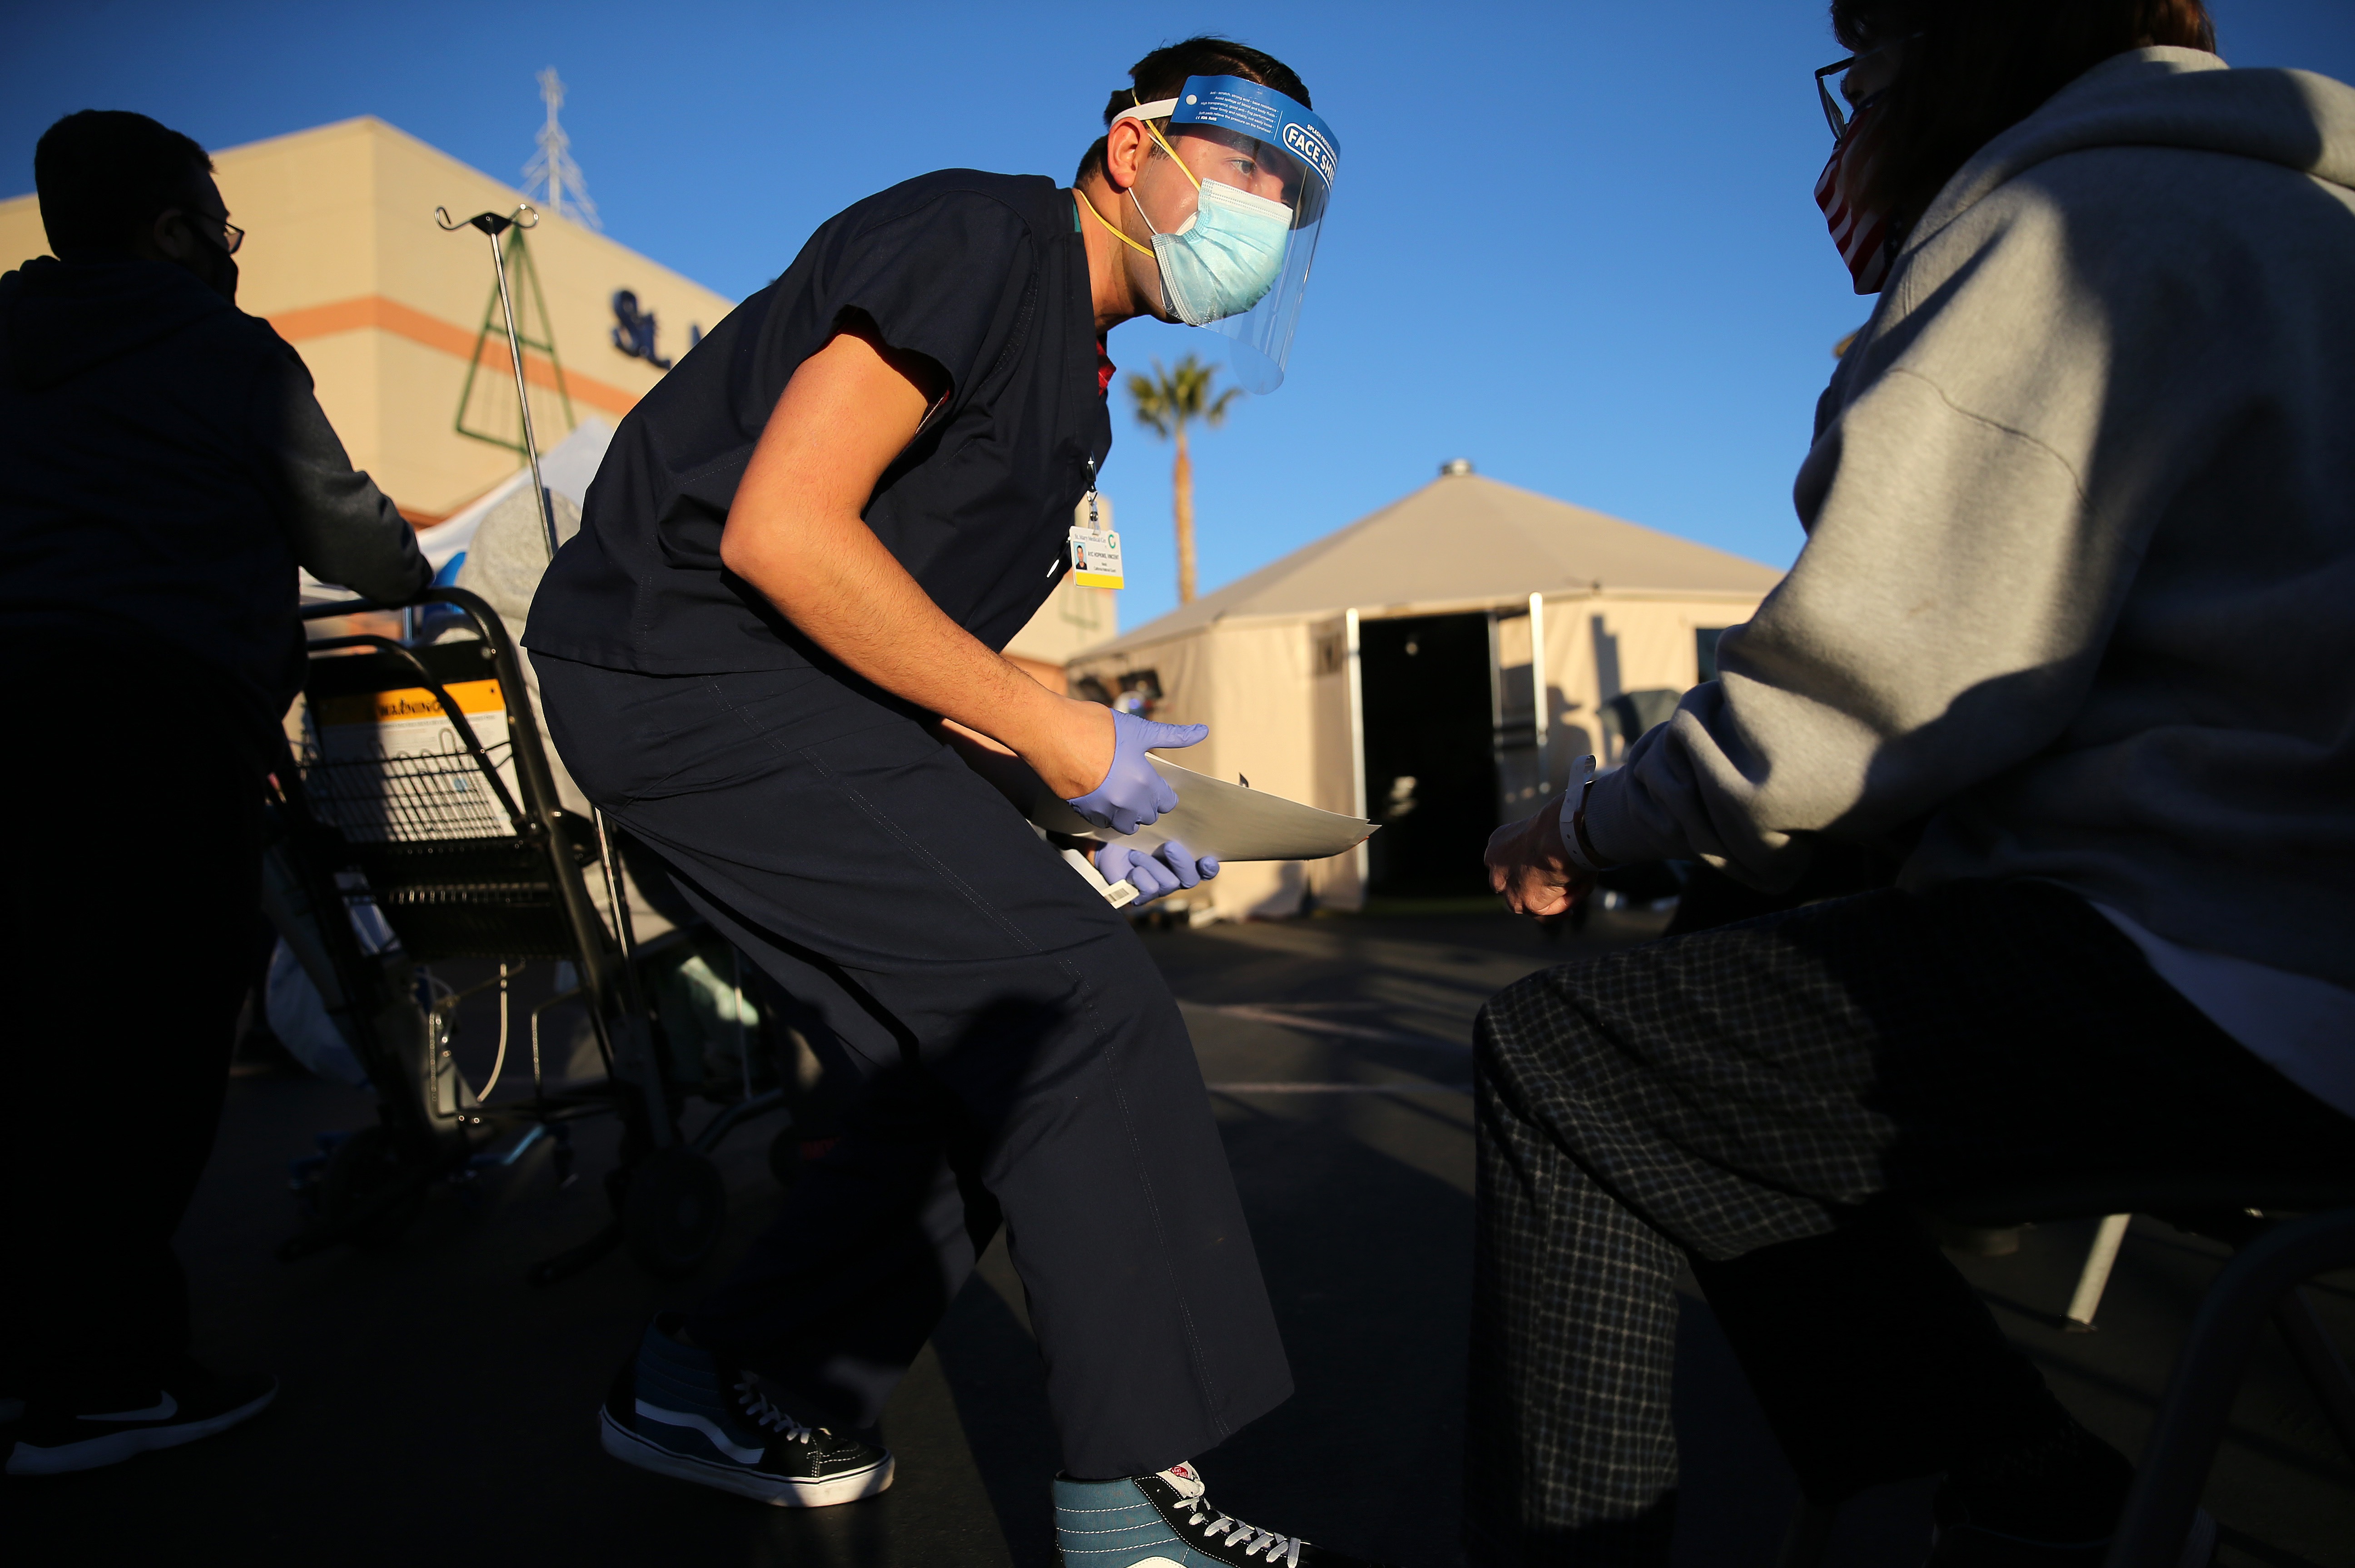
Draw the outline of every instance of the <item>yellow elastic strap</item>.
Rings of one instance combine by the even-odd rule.
[[[1203,183],[1195,176],[1171,146],[1150,122],[1140,122],[1148,132],[1195,187],[1199,192]]]
[[[1087,197],[1075,187],[1074,195],[1090,214],[1110,233],[1135,251],[1150,258],[1156,254],[1149,247],[1141,244],[1103,218]]]
[[[1160,145],[1164,151],[1195,186],[1199,192],[1203,183],[1193,175],[1167,141],[1160,133],[1151,121],[1128,112],[1123,112],[1121,118],[1135,118]],[[1136,91],[1132,89],[1132,100],[1135,109],[1141,110],[1143,105]]]

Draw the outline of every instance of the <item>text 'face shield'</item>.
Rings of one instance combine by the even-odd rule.
[[[1337,167],[1337,143],[1322,119],[1284,94],[1239,77],[1188,78],[1177,98],[1136,106],[1119,118],[1167,119],[1177,148],[1162,144],[1193,186],[1189,213],[1177,225],[1156,225],[1154,247],[1170,314],[1231,338],[1230,366],[1238,384],[1253,394],[1272,391],[1281,384]]]

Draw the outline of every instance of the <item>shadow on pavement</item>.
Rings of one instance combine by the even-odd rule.
[[[251,1564],[692,1563],[725,1568],[1052,1568],[1050,1480],[1057,1463],[1040,1366],[1004,1246],[992,1246],[887,1410],[883,1433],[900,1458],[893,1490],[868,1504],[811,1511],[773,1509],[628,1468],[599,1451],[594,1413],[646,1317],[708,1292],[778,1200],[759,1128],[721,1149],[731,1214],[718,1258],[693,1280],[656,1283],[618,1255],[549,1290],[527,1286],[523,1268],[600,1225],[615,1129],[589,1123],[578,1134],[580,1181],[561,1190],[542,1151],[527,1155],[471,1208],[443,1192],[400,1243],[381,1253],[338,1250],[287,1266],[272,1254],[295,1224],[285,1170],[320,1131],[362,1126],[373,1116],[364,1095],[314,1081],[243,1080],[232,1084],[217,1153],[180,1238],[196,1296],[199,1353],[225,1369],[268,1368],[284,1382],[274,1408],[223,1437],[86,1476],[0,1483],[0,1562],[32,1568],[202,1557]],[[1465,1042],[1479,1003],[1528,971],[1650,933],[1636,922],[1556,941],[1506,919],[1318,920],[1161,933],[1145,938],[1181,998],[1209,1083],[1327,1085],[1309,1093],[1221,1090],[1213,1099],[1299,1386],[1295,1399],[1202,1458],[1215,1502],[1241,1518],[1417,1568],[1456,1563],[1472,1159]],[[2072,1408],[2130,1455],[2139,1448],[2190,1311],[2222,1255],[2212,1245],[2137,1220],[2094,1335],[2062,1335],[2049,1323],[2073,1279],[2091,1226],[2030,1230],[2018,1254],[1961,1264]],[[2348,1466],[2276,1343],[2261,1343],[2207,1497],[2227,1530],[2220,1563],[2339,1568],[2355,1564],[2355,1501]],[[1795,1497],[1790,1477],[1705,1306],[1688,1290],[1678,1340],[1678,1424],[1685,1456],[1678,1568],[1767,1568]],[[1830,1561],[1838,1568],[1912,1568],[1926,1544],[1927,1491],[1917,1485],[1861,1498],[1844,1511]],[[2355,1341],[2355,1300],[2339,1281],[2317,1295],[2334,1333]],[[1358,1031],[1294,1028],[1283,1009]]]

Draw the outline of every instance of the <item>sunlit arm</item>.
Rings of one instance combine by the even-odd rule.
[[[1003,745],[1028,763],[1060,796],[1082,795],[1101,783],[1114,755],[1114,723],[1109,709],[1051,693],[944,614],[863,521],[862,513],[885,469],[913,438],[942,384],[937,368],[920,357],[900,356],[856,327],[844,329],[797,369],[770,418],[730,508],[719,547],[723,563],[823,648],[877,686]]]

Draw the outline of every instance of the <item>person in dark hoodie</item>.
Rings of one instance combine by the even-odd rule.
[[[40,210],[53,252],[0,277],[0,652],[11,678],[12,758],[0,790],[9,843],[0,858],[0,950],[10,1016],[0,1047],[8,1090],[0,1115],[0,1429],[11,1476],[86,1469],[209,1435],[255,1413],[275,1394],[273,1379],[216,1377],[190,1360],[187,1285],[169,1243],[214,1140],[259,896],[262,790],[279,725],[304,675],[296,567],[385,602],[405,602],[431,581],[411,530],[373,482],[351,467],[296,354],[262,321],[235,308],[240,241],[199,144],[137,113],[87,111],[64,117],[41,137],[34,160]]]

